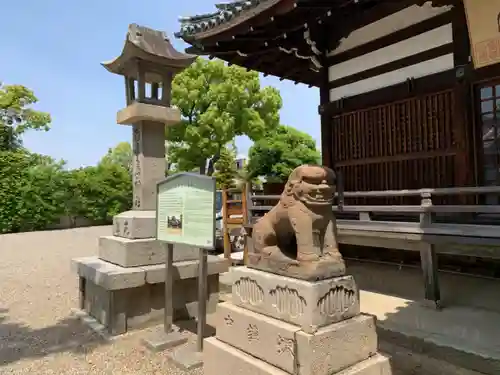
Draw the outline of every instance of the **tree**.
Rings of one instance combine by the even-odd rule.
[[[133,163],[132,165],[133,158],[133,151],[130,142],[120,142],[116,147],[110,148],[105,156],[101,160],[99,164],[110,164],[119,165],[123,167],[132,174]]]
[[[13,150],[21,148],[22,144],[21,136],[26,131],[30,129],[47,131],[50,127],[51,118],[48,113],[35,110],[29,106],[38,102],[38,100],[33,91],[21,85],[2,85],[0,82],[0,150]]]
[[[64,162],[58,162],[49,157],[30,153],[24,150],[15,151],[0,151],[0,233],[27,231],[43,229],[59,220],[67,211],[66,203],[68,199],[68,193],[71,191],[68,184],[67,173],[64,169]]]
[[[249,151],[249,160],[247,166],[248,173],[252,176],[264,176],[268,182],[285,182],[292,170],[303,164],[320,164],[320,154],[316,147],[315,141],[311,136],[292,127],[288,126],[280,125],[277,129],[268,133],[267,137],[257,141],[251,147]]]
[[[220,60],[211,61],[199,58],[193,64],[175,77],[172,87],[172,103],[178,107],[182,116],[181,124],[167,128],[166,137],[169,142],[169,160],[176,165],[178,170],[189,170],[198,169],[201,174],[212,175],[216,164],[225,146],[234,140],[236,135],[246,135],[253,141],[260,139],[268,130],[276,128],[279,123],[279,111],[282,105],[282,101],[278,91],[270,87],[261,88],[258,73],[233,65],[228,67]]]
[[[110,163],[102,163],[98,165],[79,169],[71,171],[71,177],[70,188],[73,199],[69,199],[68,202],[73,216],[78,216],[88,218],[97,224],[108,223],[114,215],[130,209],[132,205],[132,183],[129,172],[126,168],[118,164]]]
[[[47,156],[31,153],[24,149],[12,151],[0,151],[0,233],[33,231],[45,229],[52,224],[57,224],[63,216],[73,218],[80,217],[87,218],[95,224],[109,223],[114,215],[129,210],[132,204],[132,182],[128,170],[119,164],[109,163],[103,163],[96,166],[67,171],[63,161],[57,161]]]
[[[221,151],[219,160],[216,162],[214,176],[216,177],[217,185],[217,189],[226,189],[231,188],[235,186],[235,180],[238,176],[236,165],[236,150],[234,145],[224,147]]]

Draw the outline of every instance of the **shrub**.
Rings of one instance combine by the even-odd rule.
[[[66,212],[65,203],[65,197],[68,189],[66,173],[63,168],[65,163],[55,161],[51,158],[27,152],[22,150],[12,152],[6,151],[0,151],[0,233],[27,231],[43,229],[56,222]]]
[[[130,209],[132,200],[132,183],[128,170],[121,165],[109,163],[69,171],[64,169],[64,162],[58,162],[49,157],[31,153],[25,150],[0,151],[0,233],[32,231],[45,229],[52,224],[58,223],[60,218],[64,216],[75,217],[84,217],[96,224],[109,223],[114,215]]]

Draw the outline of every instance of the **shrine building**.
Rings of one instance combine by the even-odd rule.
[[[493,185],[500,184],[500,144],[498,140],[500,107],[500,1],[492,0],[248,0],[215,5],[214,13],[196,15],[181,19],[181,30],[175,35],[191,45],[186,52],[214,58],[311,87],[311,96],[319,89],[323,164],[340,170],[344,177],[345,191],[371,191]]]

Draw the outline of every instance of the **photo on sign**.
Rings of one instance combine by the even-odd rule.
[[[171,234],[182,234],[182,220],[183,216],[181,213],[179,216],[171,215],[172,216],[167,216],[167,232]]]

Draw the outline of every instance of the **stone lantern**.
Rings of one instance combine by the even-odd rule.
[[[79,277],[80,309],[78,314],[95,329],[101,326],[110,335],[118,335],[134,329],[139,329],[158,324],[163,318],[165,302],[166,252],[162,243],[156,240],[156,183],[165,178],[166,161],[165,156],[165,126],[173,126],[180,122],[180,110],[171,107],[171,86],[173,77],[192,63],[196,57],[178,52],[172,46],[164,33],[134,24],[129,27],[122,53],[114,60],[102,64],[108,71],[124,76],[126,92],[126,107],[117,113],[118,124],[132,125],[134,158],[133,163],[134,201],[132,210],[118,214],[113,219],[113,235],[99,237],[98,256],[72,259]],[[173,282],[173,300],[174,319],[188,319],[196,317],[198,309],[196,300],[197,290],[198,248],[177,244],[173,256],[174,275],[178,275]],[[208,255],[207,313],[214,313],[218,303],[219,273],[227,271],[228,267],[226,260]]]
[[[171,107],[171,86],[174,75],[187,67],[194,61],[196,57],[179,52],[174,49],[164,32],[132,24],[129,27],[124,47],[121,54],[114,60],[101,64],[110,72],[124,76],[127,107],[119,111],[117,115],[117,124],[132,125],[133,129],[133,150],[134,154],[133,169],[134,196],[133,205],[133,210],[155,210],[156,204],[156,183],[165,178],[166,163],[165,158],[165,126],[175,125],[180,122],[180,113],[178,109]]]

